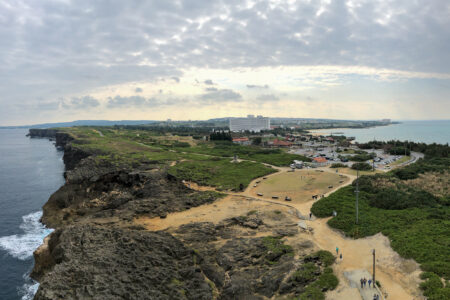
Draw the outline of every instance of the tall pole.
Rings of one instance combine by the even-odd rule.
[[[358,203],[359,187],[359,170],[357,170],[356,188],[356,192],[355,190],[356,196],[356,224],[358,224],[358,220],[359,210]]]
[[[373,283],[375,287],[376,284],[375,269],[375,249],[373,249]]]

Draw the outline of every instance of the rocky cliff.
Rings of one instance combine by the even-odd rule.
[[[52,130],[30,130],[30,136],[55,138],[57,145],[64,148],[65,175],[66,183],[52,195],[43,208],[42,222],[55,230],[34,253],[35,263],[31,276],[41,283],[34,299],[42,300],[64,299],[268,299],[274,296],[289,296],[304,293],[310,283],[325,270],[319,257],[302,258],[313,246],[307,243],[294,248],[283,244],[281,237],[296,234],[298,230],[294,218],[281,212],[267,216],[256,214],[249,216],[237,216],[215,224],[206,222],[193,223],[163,231],[150,231],[134,221],[140,216],[165,218],[168,213],[184,211],[216,200],[223,196],[215,192],[202,192],[189,189],[177,179],[168,175],[165,167],[150,163],[145,163],[131,169],[97,161],[94,154],[81,151],[71,145],[73,139],[69,134]],[[291,275],[303,271],[302,263],[308,259],[314,268],[314,275],[299,280]]]

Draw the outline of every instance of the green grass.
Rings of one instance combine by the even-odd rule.
[[[333,290],[338,286],[339,282],[338,278],[333,274],[333,270],[329,266],[333,264],[336,258],[329,252],[324,250],[320,250],[304,258],[304,264],[292,274],[289,280],[297,282],[306,285],[305,291],[296,299],[325,299],[324,291]],[[322,264],[320,268],[314,261],[318,258]]]
[[[269,164],[277,166],[286,166],[292,163],[293,160],[310,161],[310,159],[304,156],[300,155],[287,153],[280,149],[264,149],[258,146],[243,146],[227,142],[219,142],[214,142],[202,143],[197,146],[188,148],[178,149],[177,150],[214,156],[225,157],[234,157],[235,154],[241,159],[255,161]]]
[[[215,187],[220,190],[239,190],[241,183],[244,188],[255,178],[260,177],[277,171],[258,163],[244,161],[237,163],[230,162],[230,159],[218,159],[210,158],[209,160],[199,161],[184,161],[170,168],[169,173],[177,178],[195,182],[200,185],[211,186]]]
[[[353,187],[349,186],[339,190],[328,197],[321,199],[312,206],[312,211],[315,216],[322,217],[332,216],[333,209],[337,212],[337,216],[327,221],[330,226],[341,230],[347,235],[355,238],[369,236],[381,232],[390,238],[392,248],[402,256],[406,258],[412,258],[419,262],[424,270],[428,270],[446,278],[450,278],[450,208],[446,207],[428,208],[411,208],[399,210],[390,210],[373,207],[369,205],[369,195],[364,192],[360,192],[359,203],[359,224],[355,225],[355,196]]]

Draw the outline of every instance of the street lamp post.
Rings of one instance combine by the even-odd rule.
[[[375,269],[375,250],[374,248],[372,252],[373,256],[373,283],[375,287],[376,284]]]

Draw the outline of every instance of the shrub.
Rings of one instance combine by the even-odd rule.
[[[304,264],[303,264],[300,269],[293,273],[290,279],[290,280],[306,284],[313,281],[316,277],[318,272],[319,272],[319,268],[312,262],[308,262]]]
[[[434,207],[438,203],[439,199],[431,194],[425,191],[421,190],[419,191],[413,190],[409,193],[405,191],[392,189],[393,188],[385,188],[370,196],[369,204],[374,207],[385,209],[403,209],[415,207]]]
[[[347,168],[348,166],[344,164],[340,163],[334,163],[329,167],[332,168]]]
[[[353,161],[362,162],[369,160],[375,157],[373,153],[369,154],[365,153],[367,154],[359,154],[352,156],[349,157],[349,160]]]
[[[336,259],[334,255],[328,251],[324,250],[320,250],[316,252],[315,255],[319,257],[320,261],[327,267],[331,265],[335,262],[335,258]]]
[[[323,300],[325,299],[325,295],[324,294],[318,287],[312,286],[308,286],[305,290],[305,292],[301,294],[300,299],[301,300]]]
[[[355,170],[365,171],[372,170],[372,166],[370,164],[363,162],[358,162],[356,163],[355,163],[350,167]]]
[[[185,142],[176,141],[173,143],[173,147],[175,147],[188,148],[192,146],[189,143]]]
[[[424,291],[424,295],[428,297],[435,293],[438,289],[442,289],[444,286],[439,276],[431,272],[425,272],[421,274],[421,279],[426,279],[426,281],[420,284],[420,288]]]
[[[333,270],[330,268],[328,266],[320,276],[318,280],[313,284],[318,287],[323,291],[324,289],[325,291],[334,289],[338,286],[339,282],[338,278],[333,274]]]

